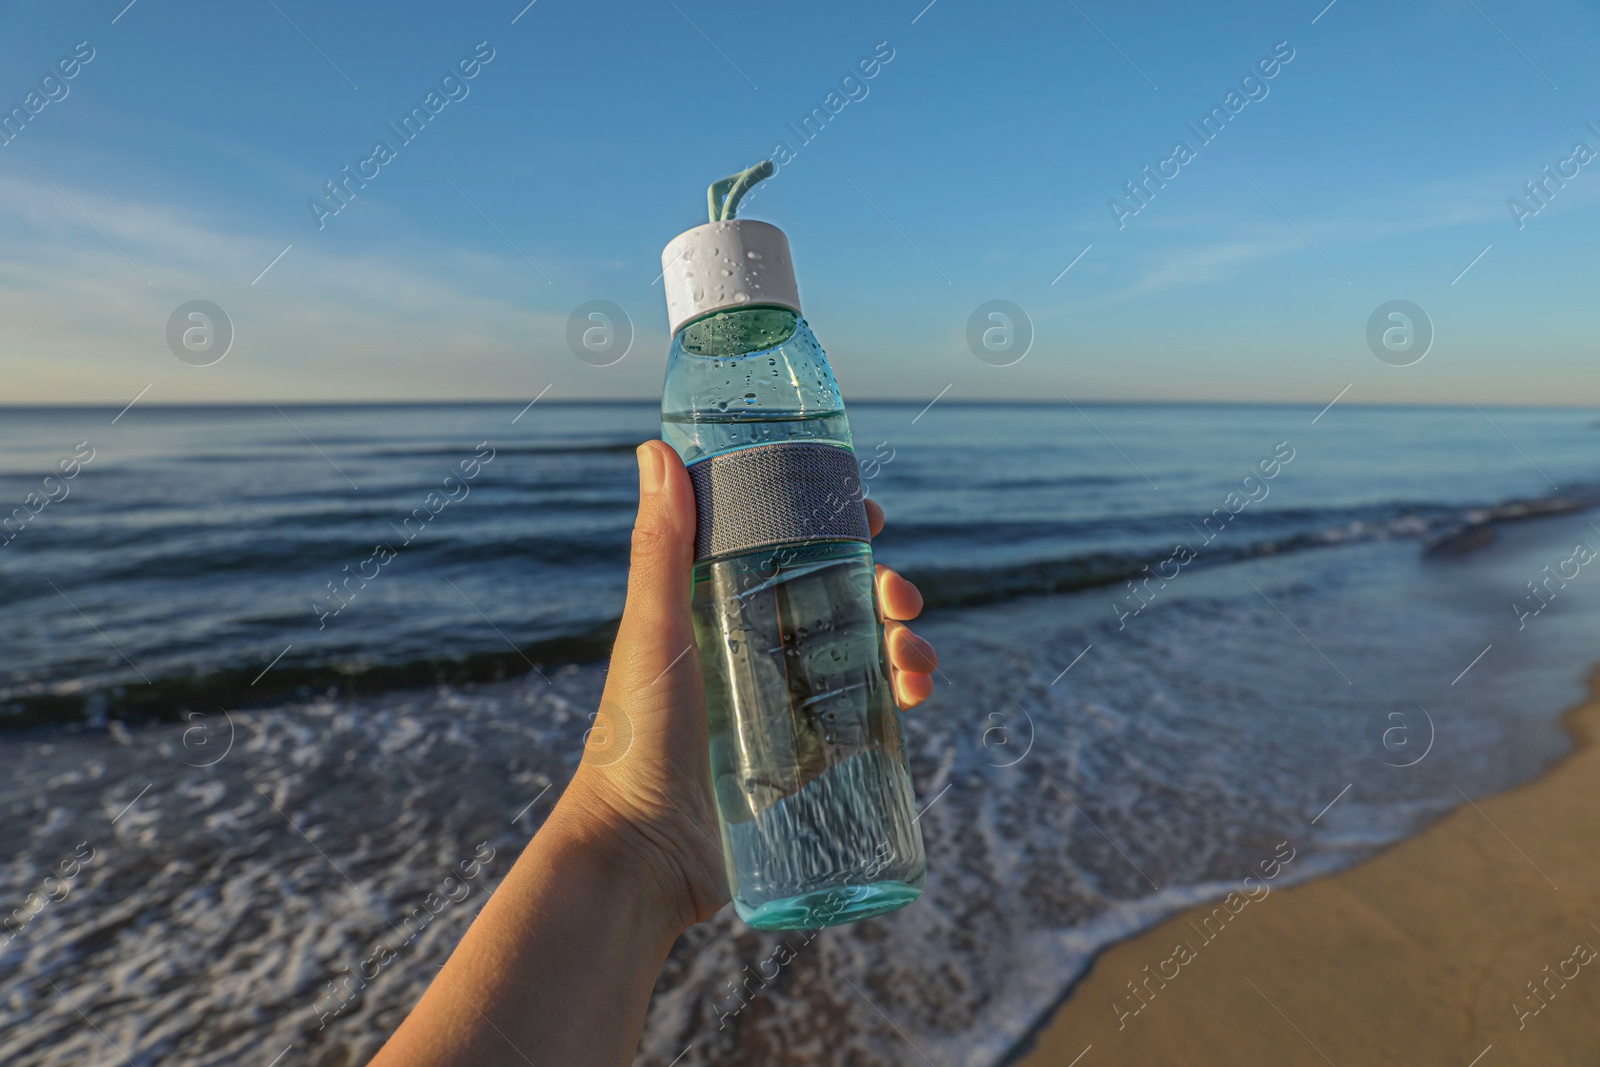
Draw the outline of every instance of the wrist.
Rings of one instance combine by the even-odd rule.
[[[621,902],[669,945],[689,926],[703,918],[681,868],[672,855],[668,836],[650,825],[650,821],[629,813],[614,799],[604,775],[582,765],[535,840],[551,837],[549,843],[565,857],[579,857],[594,868],[607,885],[614,886],[623,898]]]

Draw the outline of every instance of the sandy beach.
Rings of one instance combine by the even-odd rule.
[[[1225,904],[1196,908],[1105,952],[1015,1062],[1030,1067],[1079,1065],[1366,1064],[1546,1065],[1594,1063],[1600,1050],[1600,781],[1600,671],[1594,672],[1588,699],[1565,716],[1576,749],[1539,778],[1519,788],[1464,804],[1423,832],[1336,876],[1278,890],[1258,879]]]

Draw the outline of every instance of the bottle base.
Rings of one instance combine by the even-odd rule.
[[[913,902],[921,895],[922,889],[904,882],[889,880],[866,886],[845,886],[819,890],[797,896],[770,901],[752,909],[735,901],[735,908],[741,919],[751,927],[769,930],[814,929],[851,923],[896,910]]]

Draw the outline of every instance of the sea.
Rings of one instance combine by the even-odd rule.
[[[930,876],[921,900],[881,919],[812,933],[755,932],[726,910],[678,941],[657,984],[637,1062],[652,1065],[873,1063],[993,1066],[1013,1058],[1103,948],[1195,903],[1223,896],[1276,856],[1280,885],[1328,874],[1415,832],[1457,805],[1534,777],[1571,748],[1559,721],[1600,659],[1600,411],[1580,409],[976,402],[851,405],[864,487],[889,515],[875,555],[919,584],[928,605],[917,627],[940,651],[933,696],[905,719]],[[577,763],[623,600],[636,481],[633,447],[660,429],[654,404],[516,403],[0,408],[0,934],[0,1063],[347,1066],[366,1062],[405,1014],[559,795]],[[394,960],[359,987],[346,977],[397,929],[408,933]],[[467,861],[480,869],[437,913],[418,906]]]

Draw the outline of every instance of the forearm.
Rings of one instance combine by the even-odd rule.
[[[520,1067],[527,1064],[624,1065],[632,1062],[651,991],[669,948],[686,923],[681,908],[649,870],[634,862],[582,772],[491,898],[423,998],[373,1062],[373,1067]]]

